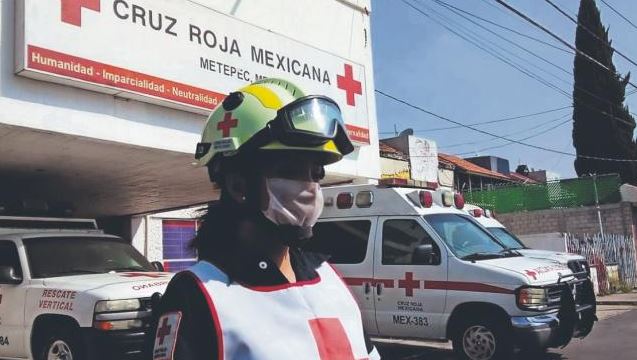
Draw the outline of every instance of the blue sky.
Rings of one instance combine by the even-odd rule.
[[[372,0],[372,37],[376,88],[412,103],[465,124],[474,123],[539,112],[571,105],[572,100],[507,65],[455,35],[429,18],[418,13],[399,0]],[[377,94],[377,106],[379,129],[382,137],[392,136],[395,124],[400,131],[410,127],[420,136],[436,141],[441,152],[465,156],[480,155],[494,155],[509,159],[512,171],[521,162],[532,168],[544,169],[557,173],[563,178],[574,177],[573,157],[537,150],[514,144],[498,148],[480,151],[485,148],[508,143],[468,129],[460,128],[438,131],[417,131],[454,125],[404,106]],[[470,30],[472,35],[488,40],[491,46],[572,95],[572,76],[483,30],[436,4],[435,0],[406,0],[437,19],[447,18],[444,22],[454,29],[459,29],[458,23]],[[570,118],[571,110],[566,109],[538,116],[484,125],[475,125],[481,129],[513,139],[521,139],[547,130],[544,134],[523,141],[531,144],[572,153],[571,122],[555,127]],[[457,7],[555,45],[561,45],[492,0],[442,0]],[[575,25],[542,0],[507,0],[509,4],[525,13],[574,45]],[[615,48],[637,62],[637,30],[614,13],[598,0],[604,26],[610,26],[610,35]],[[530,51],[571,72],[574,56],[489,25],[485,26]],[[637,23],[637,0],[605,0],[635,23]],[[633,80],[637,85],[637,67],[615,54],[614,60],[618,71],[623,74],[632,70]],[[569,13],[576,15],[580,0],[552,0]],[[637,114],[637,93],[626,98],[631,111]],[[529,62],[524,62],[510,53],[516,54]],[[511,53],[498,49],[494,43]]]

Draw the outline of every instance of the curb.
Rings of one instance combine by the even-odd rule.
[[[613,301],[611,300],[607,301],[601,300],[603,301],[596,301],[597,306],[598,305],[609,305],[628,306],[637,306],[637,300],[617,301]]]

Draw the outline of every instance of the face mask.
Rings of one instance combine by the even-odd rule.
[[[288,225],[302,227],[311,227],[315,224],[323,209],[324,202],[322,192],[318,183],[314,182],[293,180],[278,178],[266,178],[266,187],[269,197],[269,201],[268,208],[262,212],[266,218],[278,225]]]

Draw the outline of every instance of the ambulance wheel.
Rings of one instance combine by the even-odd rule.
[[[471,360],[491,360],[510,359],[513,353],[513,343],[507,330],[506,323],[497,320],[497,316],[492,318],[469,318],[461,320],[452,338],[454,354],[460,359]]]
[[[43,336],[40,343],[39,349],[36,353],[36,360],[81,360],[85,358],[82,349],[82,345],[76,330],[70,327],[65,327],[53,328],[51,327],[43,330]]]

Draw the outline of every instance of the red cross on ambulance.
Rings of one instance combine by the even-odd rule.
[[[409,297],[413,297],[413,290],[415,289],[419,289],[420,287],[420,280],[414,280],[413,277],[413,273],[411,272],[406,272],[405,275],[405,279],[401,280],[398,281],[398,287],[404,289],[405,289],[405,296]]]

